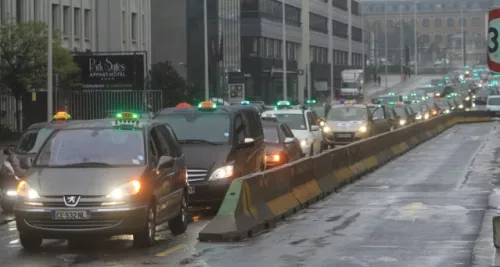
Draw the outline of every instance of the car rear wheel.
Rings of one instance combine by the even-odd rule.
[[[40,248],[43,240],[41,237],[34,235],[19,233],[19,237],[21,245],[27,250],[30,251],[35,250]]]
[[[137,233],[133,234],[133,236],[134,246],[143,248],[150,247],[154,244],[155,240],[156,230],[156,214],[154,205],[150,205],[148,208],[147,217],[147,222],[145,226],[144,225],[144,229]]]
[[[177,216],[173,219],[168,222],[168,225],[170,230],[174,235],[178,235],[183,233],[186,231],[188,222],[188,208],[186,194],[183,194],[182,200],[181,203],[179,215]]]

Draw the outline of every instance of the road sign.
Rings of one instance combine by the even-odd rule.
[[[488,52],[488,66],[492,72],[500,72],[500,34],[499,36],[500,28],[500,8],[496,8],[489,11],[488,20],[488,37],[489,41]]]
[[[245,100],[245,84],[229,84],[229,97],[230,103],[238,103],[244,100]]]

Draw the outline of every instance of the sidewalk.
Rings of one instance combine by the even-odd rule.
[[[386,86],[385,79],[385,75],[381,75],[381,87],[377,87],[373,82],[367,83],[364,89],[365,93],[364,94],[365,98],[372,96],[391,89],[392,88],[405,84],[413,82],[416,78],[416,76],[413,76],[409,79],[408,79],[404,82],[401,81],[401,76],[397,74],[387,75],[387,89]]]

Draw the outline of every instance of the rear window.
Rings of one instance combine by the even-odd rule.
[[[491,105],[500,105],[500,97],[489,97],[488,99],[488,103],[486,104]]]
[[[276,127],[265,127],[264,129],[263,127],[264,135],[264,141],[268,143],[279,143],[279,138],[278,131]]]
[[[22,137],[14,151],[18,154],[28,154],[37,153],[40,149],[42,145],[50,135],[54,131],[51,129],[38,129],[34,130],[28,130]]]
[[[303,114],[275,114],[276,120],[284,124],[288,125],[290,129],[295,130],[307,130],[306,125],[305,119]]]
[[[403,107],[394,107],[394,109],[397,115],[403,117],[407,116],[406,115],[405,108]]]

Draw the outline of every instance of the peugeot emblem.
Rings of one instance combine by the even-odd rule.
[[[80,198],[80,196],[76,196],[72,195],[73,196],[63,196],[63,199],[66,206],[70,207],[74,207],[78,205]]]

